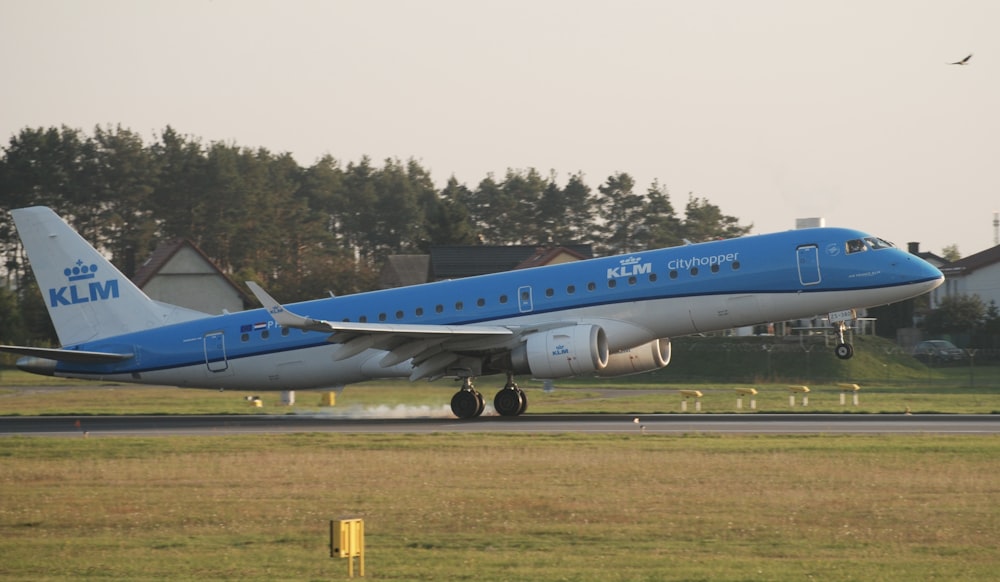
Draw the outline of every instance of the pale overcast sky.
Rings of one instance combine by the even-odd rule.
[[[630,172],[643,192],[654,178],[667,187],[680,212],[690,193],[706,199],[761,233],[792,228],[797,217],[825,217],[827,225],[857,227],[902,245],[915,240],[934,253],[954,243],[965,256],[994,245],[993,212],[1000,208],[1000,2],[900,0],[519,1],[423,0],[419,1],[109,0],[0,0],[0,144],[26,127],[70,126],[91,133],[95,125],[120,124],[152,140],[167,124],[192,137],[290,153],[305,167],[327,152],[345,164],[363,157],[417,159],[442,185],[452,174],[472,188],[490,172],[502,178],[507,168],[555,170],[561,180],[580,170],[594,189],[615,171]],[[970,53],[975,53],[967,66],[947,66]]]

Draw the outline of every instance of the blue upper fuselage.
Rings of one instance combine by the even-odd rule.
[[[560,311],[611,306],[648,300],[718,295],[815,293],[891,287],[941,279],[941,273],[923,260],[860,231],[837,228],[818,228],[716,241],[407,287],[304,302],[286,306],[297,314],[328,321],[399,324],[458,325],[516,319],[527,324],[560,319]],[[89,365],[60,362],[57,370],[107,374],[132,373],[206,363],[205,335],[222,334],[228,359],[327,344],[329,334],[278,328],[265,309],[217,316],[67,347],[104,352],[135,353],[137,357],[114,364]]]

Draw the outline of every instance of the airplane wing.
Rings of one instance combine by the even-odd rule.
[[[25,356],[36,357],[50,360],[80,363],[111,363],[125,360],[135,356],[131,353],[116,353],[73,350],[51,348],[29,347],[0,345],[0,351]]]
[[[411,380],[438,376],[460,358],[460,352],[474,351],[479,352],[509,348],[519,336],[517,327],[481,325],[435,325],[339,322],[326,321],[298,315],[286,309],[257,284],[247,280],[247,285],[278,325],[291,328],[330,333],[329,341],[340,345],[334,360],[343,360],[370,348],[381,349],[390,352],[379,362],[382,367],[391,367],[412,358],[414,369]]]

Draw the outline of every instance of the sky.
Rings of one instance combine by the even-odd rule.
[[[904,247],[913,240],[935,254],[952,244],[964,257],[995,245],[994,213],[1000,209],[1000,2],[900,0],[666,0],[658,1],[278,0],[0,0],[0,146],[25,128],[67,126],[92,133],[94,126],[121,125],[153,142],[166,126],[207,143],[220,141],[292,155],[303,167],[328,154],[345,164],[363,158],[417,160],[441,186],[452,176],[473,188],[490,173],[502,179],[508,168],[553,171],[560,183],[579,171],[594,189],[613,173],[628,172],[643,192],[654,180],[666,188],[680,213],[690,196],[701,197],[760,233],[794,228],[796,218],[821,217],[827,225],[859,228]],[[973,53],[967,66],[947,65]]]

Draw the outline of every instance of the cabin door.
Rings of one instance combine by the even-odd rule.
[[[530,286],[522,286],[518,288],[518,300],[519,312],[524,313],[528,313],[533,310],[532,289]]]
[[[223,332],[219,331],[206,334],[203,339],[205,359],[206,365],[209,372],[218,373],[227,371],[229,367],[225,347],[225,341]]]
[[[797,246],[797,258],[800,283],[804,286],[809,286],[818,284],[821,280],[819,261],[818,245],[813,244]]]

